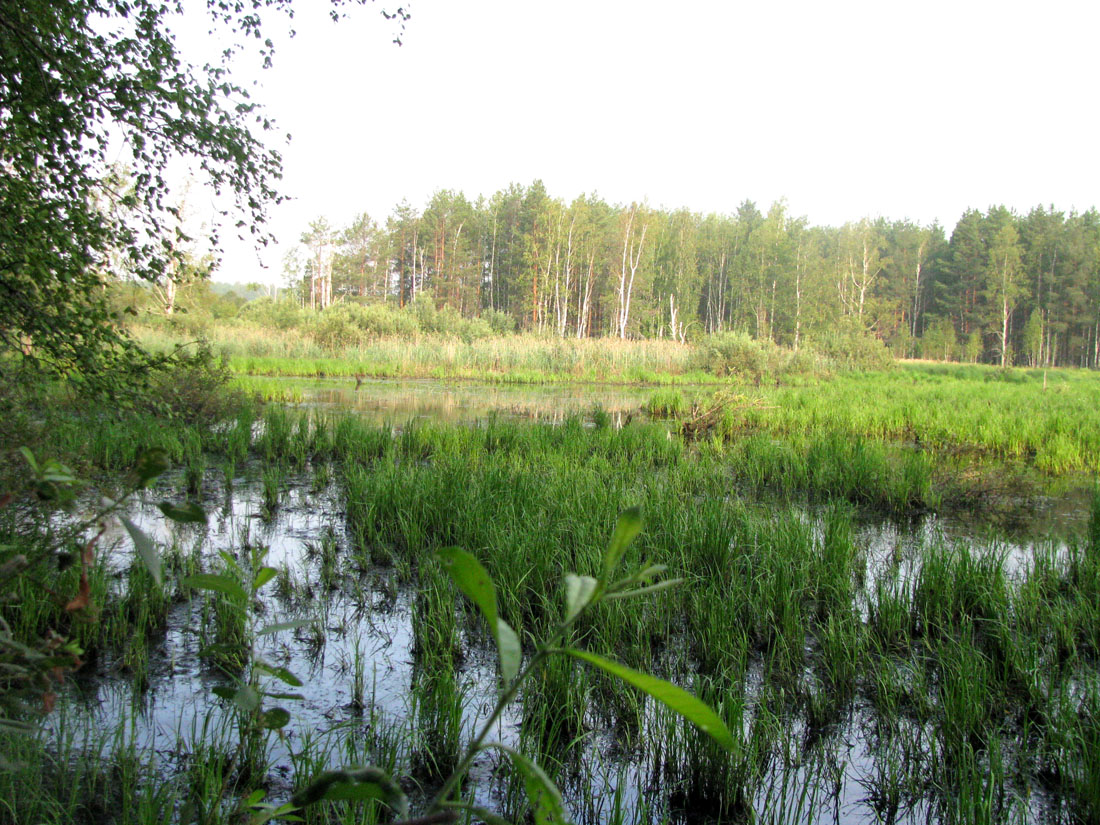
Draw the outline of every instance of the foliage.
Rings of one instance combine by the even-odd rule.
[[[190,425],[208,424],[225,420],[240,406],[240,395],[230,390],[229,385],[232,375],[226,358],[216,356],[208,343],[199,340],[191,348],[182,347],[175,350],[165,369],[154,375],[147,390],[139,397],[139,404],[148,409]]]
[[[626,551],[643,527],[639,509],[632,508],[621,515],[603,557],[599,576],[565,575],[565,603],[562,619],[524,664],[519,638],[509,623],[499,616],[497,590],[488,572],[474,556],[457,548],[440,548],[438,556],[459,590],[477,607],[488,626],[499,656],[500,685],[496,705],[467,747],[457,766],[426,805],[424,816],[462,811],[494,823],[505,821],[461,797],[461,787],[466,773],[482,751],[498,750],[509,758],[515,771],[521,775],[536,821],[550,825],[566,822],[560,789],[543,769],[523,753],[489,739],[506,709],[516,698],[525,684],[540,671],[549,657],[563,655],[587,663],[635,687],[689,721],[727,750],[735,750],[736,741],[723,720],[709,706],[678,686],[596,654],[567,645],[573,628],[602,602],[654,594],[682,583],[679,579],[653,580],[665,572],[665,566],[643,562],[632,574],[615,578]],[[288,805],[259,807],[255,823],[328,799],[384,799],[401,817],[408,814],[408,800],[398,784],[378,768],[359,768],[335,772],[324,772],[296,794]],[[229,582],[220,580],[207,583],[228,588]],[[458,817],[442,817],[435,821],[455,821]]]
[[[141,354],[117,324],[120,319],[106,299],[103,286],[120,267],[148,283],[162,279],[184,262],[178,241],[186,240],[174,222],[179,212],[169,204],[168,165],[181,158],[192,163],[216,193],[232,196],[240,216],[237,229],[246,229],[264,244],[266,207],[280,199],[274,187],[281,174],[279,153],[262,145],[259,135],[274,128],[244,89],[229,78],[228,59],[241,47],[230,45],[222,65],[191,66],[179,52],[169,26],[183,5],[142,0],[94,0],[73,4],[32,0],[0,8],[0,273],[0,345],[59,373],[77,372],[90,382],[121,361],[141,361]],[[210,0],[205,5],[211,26],[245,42],[256,42],[266,64],[272,59],[272,42],[261,33],[263,13],[290,10],[290,0],[252,0],[232,4]],[[132,186],[125,185],[111,164],[120,151],[133,172]]]
[[[93,621],[97,609],[92,600],[90,578],[97,563],[97,546],[107,520],[116,519],[131,537],[134,550],[158,585],[161,579],[161,561],[149,537],[123,514],[130,498],[153,483],[168,467],[162,451],[149,451],[143,454],[131,473],[122,494],[114,498],[103,496],[100,505],[89,514],[79,515],[63,528],[55,528],[48,515],[52,509],[74,514],[77,494],[84,485],[68,467],[53,459],[39,460],[30,450],[23,448],[36,498],[47,507],[47,517],[29,530],[16,530],[10,544],[0,545],[0,591],[6,616],[0,613],[0,732],[31,733],[35,727],[26,721],[41,712],[50,713],[55,703],[57,685],[66,674],[80,667],[83,651],[77,643],[51,627],[42,638],[21,638],[7,621],[22,608],[19,594],[28,583],[53,595],[55,587],[49,572],[75,565],[80,571],[74,594],[56,595],[65,614]],[[167,518],[185,523],[206,520],[201,510],[193,505],[177,505],[164,500],[158,506]]]
[[[812,338],[812,345],[826,356],[848,369],[865,369],[874,370],[887,368],[893,364],[893,358],[889,350],[881,340],[855,325],[851,323],[840,323],[830,330],[820,333]]]
[[[420,213],[403,200],[383,226],[360,216],[332,241],[336,291],[345,298],[415,309],[422,332],[436,332],[435,317],[449,311],[464,319],[490,320],[497,332],[513,330],[563,338],[614,336],[665,338],[678,342],[741,331],[763,344],[783,344],[798,352],[812,338],[839,360],[850,360],[846,348],[859,333],[887,342],[897,357],[999,359],[1015,352],[1046,365],[1097,365],[1100,332],[1095,324],[1100,292],[1095,276],[1100,258],[1100,212],[1062,213],[1040,207],[1023,217],[998,206],[965,213],[948,239],[939,225],[919,226],[907,220],[864,219],[837,226],[811,226],[806,219],[790,215],[784,202],[773,203],[766,212],[746,200],[730,215],[639,208],[637,204],[609,204],[596,197],[553,198],[537,180],[527,187],[514,185],[473,202],[460,192],[438,191]],[[305,270],[292,272],[290,285],[308,306],[312,275]],[[855,361],[882,359],[871,347],[861,345]],[[956,352],[955,340],[965,343],[965,353]],[[491,320],[506,315],[508,325]]]

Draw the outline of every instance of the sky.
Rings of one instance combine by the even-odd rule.
[[[261,252],[225,233],[225,256],[217,280],[282,282],[282,257],[313,218],[323,215],[339,226],[365,211],[381,223],[402,198],[420,210],[437,189],[461,190],[469,198],[540,178],[551,195],[568,200],[593,191],[613,203],[647,200],[651,206],[730,214],[747,198],[763,208],[779,199],[815,224],[837,225],[869,215],[952,226],[965,209],[1004,204],[1024,214],[1038,204],[1081,210],[1100,204],[1100,111],[1097,106],[1099,3],[1087,2],[790,0],[682,3],[608,0],[535,3],[518,0],[411,0],[402,46],[391,43],[397,28],[378,13],[396,2],[380,0],[333,24],[322,2],[297,2],[293,39],[281,20],[268,28],[277,46],[274,68],[260,71],[256,61],[238,60],[239,80],[259,82],[255,95],[292,141],[271,140],[284,154],[283,191],[293,199],[271,211],[271,228],[280,243]],[[219,44],[189,17],[178,31],[182,51],[197,58]]]

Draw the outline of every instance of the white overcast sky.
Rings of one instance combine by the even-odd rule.
[[[402,47],[390,44],[395,29],[377,13],[389,0],[357,10],[335,25],[320,0],[296,3],[295,38],[287,39],[283,21],[269,27],[278,45],[274,69],[254,72],[262,86],[256,94],[293,140],[284,147],[284,191],[295,199],[272,211],[272,228],[283,243],[261,255],[226,234],[226,256],[218,280],[281,282],[281,255],[314,216],[323,215],[340,225],[362,210],[381,222],[403,197],[420,210],[436,189],[460,189],[472,200],[513,183],[543,179],[550,194],[568,199],[594,191],[615,204],[645,199],[653,206],[730,213],[746,198],[762,207],[785,197],[791,212],[823,225],[877,215],[952,226],[964,209],[1003,203],[1023,213],[1039,203],[1082,210],[1100,204],[1098,105],[1100,5],[1092,0],[1031,2],[844,0],[708,2],[469,0],[413,0]],[[179,36],[185,53],[195,42],[185,29]]]

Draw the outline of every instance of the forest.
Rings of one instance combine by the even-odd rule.
[[[637,203],[613,205],[593,194],[569,200],[551,196],[539,180],[527,187],[515,185],[472,202],[461,192],[438,191],[421,211],[402,201],[382,223],[363,213],[343,227],[320,218],[311,222],[283,263],[286,281],[303,305],[320,310],[338,301],[388,302],[403,307],[424,292],[466,318],[503,312],[515,329],[565,337],[667,337],[679,340],[733,329],[797,350],[806,337],[841,324],[868,331],[886,343],[896,356],[1034,366],[1096,366],[1100,360],[1100,216],[1094,208],[1080,213],[1039,206],[1022,216],[1002,206],[967,210],[951,231],[910,221],[864,218],[836,227],[811,225],[780,200],[765,211],[747,199],[731,214],[700,214],[685,208],[672,211]]]

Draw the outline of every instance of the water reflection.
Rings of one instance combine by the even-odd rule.
[[[504,385],[428,380],[364,380],[357,386],[353,380],[321,380],[304,382],[296,379],[286,381],[286,389],[304,405],[355,412],[377,423],[388,422],[400,424],[419,419],[461,422],[471,421],[495,414],[538,421],[559,422],[571,416],[585,414],[597,407],[613,417],[639,412],[652,393],[652,389],[635,386],[595,385]]]

